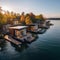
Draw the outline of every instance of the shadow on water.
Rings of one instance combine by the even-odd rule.
[[[21,52],[28,48],[29,47],[27,43],[26,45],[26,43],[21,45],[21,47],[16,46],[16,45],[11,43],[11,47],[12,45],[14,47],[16,51]]]
[[[42,28],[39,34],[43,34],[49,29],[46,29]]]

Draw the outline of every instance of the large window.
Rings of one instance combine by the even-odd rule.
[[[26,35],[26,29],[22,29],[24,30],[15,30],[15,33],[16,37],[20,38]]]

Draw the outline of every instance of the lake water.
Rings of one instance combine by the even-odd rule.
[[[0,52],[0,60],[60,60],[60,22],[58,19],[57,21],[53,20],[51,21],[54,25],[49,28],[44,34],[40,34],[38,35],[38,39],[30,44],[28,46],[27,44],[23,45],[20,49],[15,47],[10,43],[8,42],[4,42],[6,43],[1,46],[2,50]]]

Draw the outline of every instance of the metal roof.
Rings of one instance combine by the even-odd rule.
[[[29,26],[12,26],[14,27],[9,27],[9,29],[12,29],[19,30],[27,28]]]

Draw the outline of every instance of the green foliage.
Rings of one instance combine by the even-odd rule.
[[[38,14],[35,18],[39,20],[45,21],[45,19],[41,13],[39,16]]]

